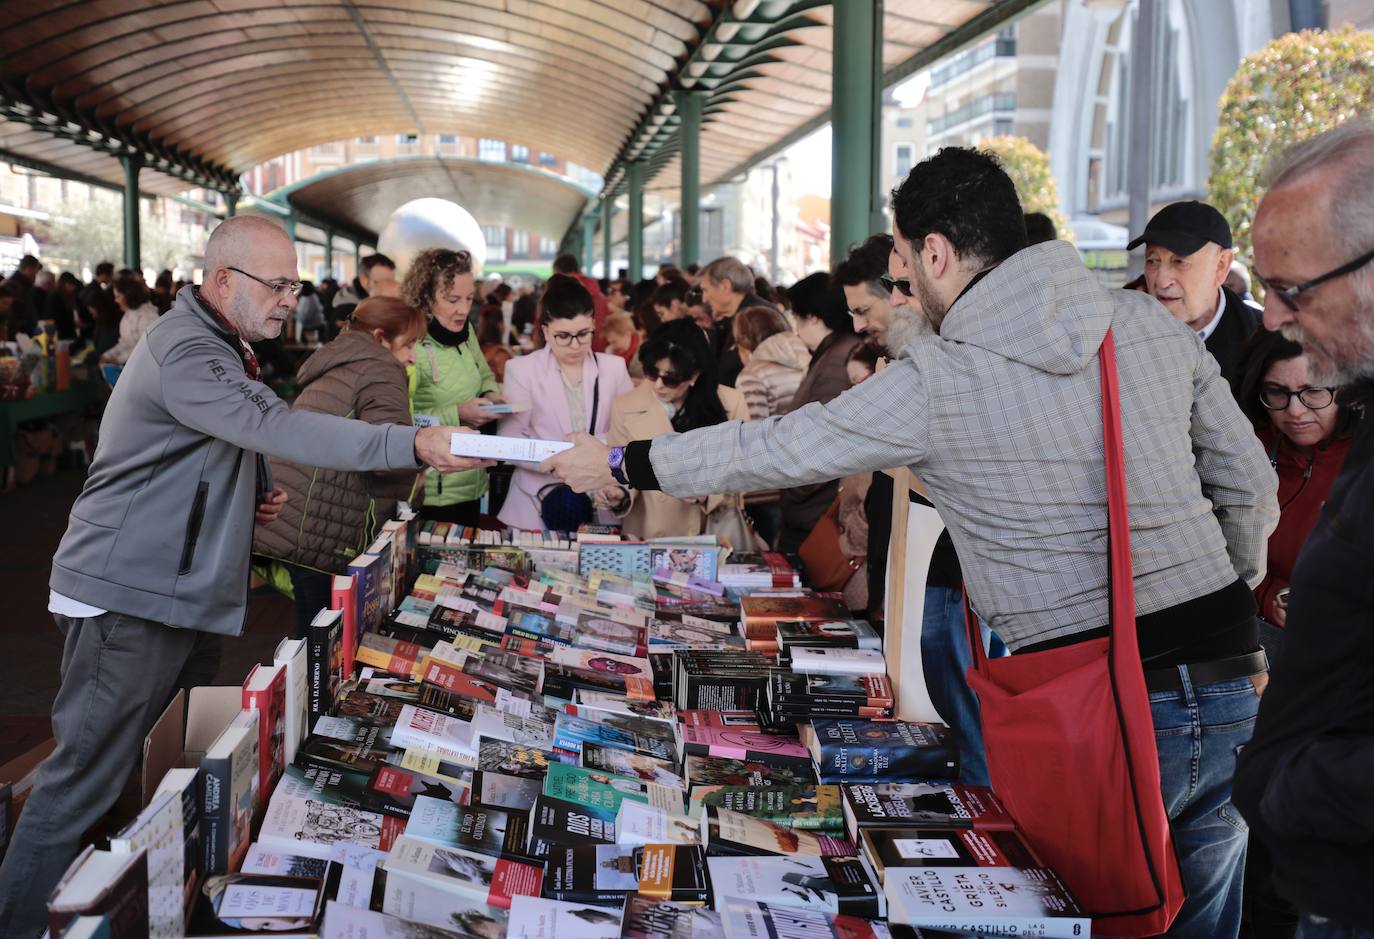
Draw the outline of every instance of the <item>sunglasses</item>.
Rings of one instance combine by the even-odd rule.
[[[1353,273],[1374,259],[1374,248],[1361,256],[1326,273],[1298,285],[1284,286],[1270,282],[1255,271],[1255,278],[1266,290],[1274,294],[1291,312],[1298,312],[1299,308],[1298,298],[1303,294],[1328,281]]]
[[[661,381],[665,387],[672,389],[679,387],[688,381],[688,378],[669,372],[661,372],[655,368],[650,366],[644,366],[644,373],[645,379],[650,382],[654,382]]]
[[[907,278],[894,279],[887,275],[881,275],[879,279],[884,289],[890,294],[894,289],[900,292],[904,296],[910,298],[913,296],[913,288],[909,279]]]

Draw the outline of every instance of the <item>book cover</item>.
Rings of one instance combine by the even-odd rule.
[[[340,647],[341,675],[352,675],[355,654],[360,634],[358,615],[359,611],[358,597],[360,592],[358,580],[350,575],[334,575],[331,584],[331,609],[340,610],[342,627],[340,635]]]
[[[867,862],[860,858],[766,856],[707,858],[713,890],[713,907],[724,911],[732,899],[742,899],[786,907],[797,907],[871,918],[887,916],[887,900]]]
[[[811,759],[810,751],[795,739],[772,734],[713,727],[687,726],[681,730],[685,753],[747,761],[774,763],[782,765],[809,766]]]
[[[700,785],[723,786],[806,786],[813,785],[818,781],[810,767],[788,767],[755,761],[746,761],[693,755],[686,757],[685,766],[688,783],[694,788]]]
[[[198,769],[186,768],[175,768],[168,771],[153,794],[152,801],[156,802],[162,795],[171,793],[181,808],[182,854],[183,908],[189,908],[199,885],[203,856],[200,817],[201,788]]]
[[[892,939],[892,933],[887,924],[878,921],[817,910],[773,905],[765,903],[731,900],[722,916],[724,939],[747,939],[751,937],[807,937],[811,939]]]
[[[547,863],[544,884],[545,896],[566,901],[621,905],[631,893],[656,899],[686,902],[705,902],[709,895],[705,859],[700,847],[687,845],[659,845],[637,846],[597,845],[561,849],[553,852]]]
[[[79,916],[107,915],[112,939],[142,939],[150,934],[148,862],[146,849],[132,852],[99,851],[88,845],[78,854],[51,893],[47,901],[49,930],[56,937]]]
[[[355,661],[364,665],[370,665],[395,675],[410,675],[415,672],[420,662],[439,639],[436,634],[428,646],[383,635],[378,632],[364,632],[355,655]]]
[[[329,860],[337,846],[353,845],[386,852],[404,829],[404,820],[352,806],[320,801],[310,786],[296,781],[289,775],[284,775],[270,801],[259,831],[258,843],[267,849]]]
[[[795,596],[747,595],[741,598],[740,613],[745,629],[746,638],[776,641],[776,624],[780,621],[842,621],[848,619],[848,611],[842,601],[819,596]]]
[[[650,550],[650,571],[666,571],[677,574],[685,574],[702,581],[716,581],[717,577],[721,550],[719,546],[695,545],[673,545],[653,546]]]
[[[355,619],[358,639],[368,632],[373,632],[384,615],[392,609],[389,579],[391,563],[391,547],[388,542],[381,550],[380,554],[364,553],[350,561],[346,569],[346,574],[353,577],[355,584],[354,600],[356,612]]]
[[[596,612],[583,611],[577,620],[572,640],[574,645],[585,649],[605,651],[628,657],[644,657],[648,650],[648,631],[641,625],[626,624]]]
[[[535,799],[529,815],[530,825],[529,853],[536,857],[546,857],[553,846],[573,846],[589,843],[612,844],[617,842],[616,812],[606,808],[569,801],[539,794]],[[621,805],[639,805],[628,800]]]
[[[225,873],[236,869],[250,841],[250,831],[259,800],[259,716],[257,711],[241,711],[211,745],[202,760],[202,834],[205,858],[202,868],[205,875]]]
[[[272,850],[256,843],[250,846],[240,869],[240,873],[259,874],[267,874],[279,876],[312,878],[324,880],[331,862],[325,859]]]
[[[307,640],[286,638],[279,643],[274,654],[274,664],[281,666],[286,674],[285,702],[286,706],[285,751],[285,763],[289,764],[294,761],[296,749],[308,733],[310,716],[309,664],[308,645]]]
[[[508,928],[509,911],[485,904],[476,894],[459,894],[436,883],[403,875],[391,876],[387,870],[380,868],[375,875],[371,900],[373,908],[380,906],[382,912],[404,922],[407,928],[417,923],[416,935],[429,939],[424,927],[441,930],[442,939],[451,939],[455,936],[489,938],[506,936]],[[414,939],[410,933],[401,933],[401,939]],[[360,939],[349,934],[341,939]]]
[[[840,787],[831,785],[761,787],[745,786],[698,786],[693,789],[692,802],[703,807],[713,806],[748,815],[789,827],[838,833],[846,830],[841,804]]]
[[[361,730],[367,737],[362,740],[345,740],[321,734],[313,734],[307,737],[298,750],[296,764],[303,767],[317,767],[367,775],[392,762],[395,751],[379,739],[371,743],[367,742],[373,734],[381,735],[389,729],[375,725],[362,725]]]
[[[578,573],[584,578],[588,577],[595,571],[605,571],[623,575],[646,574],[651,572],[651,554],[648,544],[641,542],[579,542]]]
[[[646,783],[655,783],[664,786],[686,790],[686,782],[676,771],[676,764],[672,761],[651,757],[635,752],[593,743],[585,743],[581,755],[581,763],[583,767],[630,777]]]
[[[191,925],[191,935],[254,933],[265,932],[279,936],[289,931],[299,933],[311,930],[320,914],[324,897],[323,884],[319,879],[240,873],[210,877],[198,898]]]
[[[481,854],[535,863],[526,853],[530,828],[527,813],[483,806],[457,805],[447,801],[419,796],[405,828],[405,835],[445,846],[461,848]]]
[[[391,742],[394,747],[419,747],[452,759],[462,760],[474,758],[476,754],[471,723],[413,705],[405,705],[391,733]]]
[[[307,642],[307,664],[308,670],[309,718],[331,713],[340,689],[340,684],[343,673],[343,612],[339,609],[321,611],[312,621]]]
[[[623,685],[626,697],[637,700],[651,701],[655,699],[653,684],[653,672],[646,658],[637,658],[596,650],[568,648],[555,648],[549,655],[549,662],[582,672],[615,676]]]
[[[511,742],[495,740],[483,740],[478,745],[477,769],[513,776],[543,779],[552,767],[561,765],[563,759],[574,759],[550,750],[545,750]]]
[[[622,845],[673,844],[701,844],[701,826],[696,820],[684,815],[672,813],[658,807],[627,799],[622,801],[615,817],[616,842]]]
[[[152,939],[174,939],[185,933],[185,841],[183,797],[179,791],[166,791],[159,795],[131,822],[110,840],[110,852],[127,855],[146,853],[148,929]]]
[[[538,659],[501,649],[490,649],[479,655],[469,656],[462,669],[469,677],[508,691],[513,695],[533,700],[536,694],[543,667]]]
[[[730,729],[755,733],[763,733],[757,711],[720,711],[698,708],[677,710],[678,718],[684,727],[701,727]]]
[[[682,791],[641,781],[637,779],[578,766],[554,764],[549,766],[544,783],[544,794],[560,799],[617,811],[624,798],[652,804],[680,814],[683,807]]]
[[[972,829],[903,829],[869,828],[861,833],[862,851],[877,875],[880,883],[884,883],[889,869],[929,867],[1003,867],[1030,868],[1042,864],[1015,831],[983,831]]]
[[[811,704],[822,703],[849,706],[889,707],[895,702],[891,683],[886,675],[806,675],[778,671],[773,673],[770,684],[770,699],[774,704],[785,703]]]
[[[925,928],[964,931],[976,930],[989,935],[1060,937],[1067,939],[1091,935],[1091,922],[1054,873],[1045,868],[980,867],[922,867],[889,870],[884,886],[891,922]]]
[[[497,772],[480,771],[472,773],[469,794],[469,804],[515,809],[525,809],[533,804],[542,791],[543,785],[542,777],[534,778],[507,775]]]
[[[403,835],[393,846],[384,864],[389,880],[398,876],[420,881],[468,899],[474,899],[500,909],[509,910],[514,895],[539,896],[544,871],[540,866],[482,854],[456,847],[446,847]]]
[[[804,674],[860,675],[880,675],[886,673],[886,663],[882,653],[871,649],[839,648],[796,646],[791,649],[790,665],[793,671]]]
[[[676,722],[677,718],[676,710],[670,702],[660,701],[647,702],[631,701],[623,697],[587,689],[579,689],[576,695],[576,707],[606,712],[612,712],[631,715],[665,723],[670,725]],[[582,716],[580,710],[568,712]]]
[[[326,903],[318,939],[452,939],[454,934],[446,929],[387,914],[376,910],[359,908],[329,899]],[[445,925],[454,926],[458,924],[445,921]]]
[[[989,788],[933,783],[855,783],[840,785],[846,829],[857,839],[859,829],[875,827],[886,828],[974,828],[994,830],[1009,830],[1015,827],[1011,817]]]
[[[287,715],[286,696],[287,678],[284,666],[255,664],[244,681],[241,702],[244,709],[258,711],[259,755],[258,789],[262,804],[255,809],[259,812],[265,807],[265,801],[286,763],[286,733]]]
[[[756,855],[773,854],[795,856],[853,856],[856,852],[854,843],[847,838],[822,832],[779,825],[764,819],[708,805],[702,815],[702,841],[709,855]]]
[[[595,743],[674,762],[677,755],[675,743],[659,735],[652,736],[623,729],[614,722],[614,716],[606,722],[594,721],[567,713],[558,715],[553,736],[553,748],[577,757],[587,743]]]
[[[512,939],[618,939],[621,935],[621,914],[619,910],[583,903],[573,903],[539,897],[517,896],[512,901],[508,936]]]
[[[724,934],[720,914],[704,906],[694,904],[662,900],[632,894],[628,899],[624,910],[621,936],[627,939],[717,939]],[[762,932],[749,935],[759,937],[771,934]]]
[[[785,653],[798,646],[864,649],[882,651],[882,638],[872,624],[864,620],[845,619],[826,621],[790,620],[779,620],[776,625],[776,640]]]
[[[487,740],[502,740],[542,749],[549,749],[553,747],[556,712],[538,705],[531,705],[529,715],[501,711],[487,705],[479,705],[477,713],[472,723],[472,734],[474,741]]]
[[[939,724],[838,719],[815,719],[803,731],[823,782],[897,782],[952,779],[958,776],[958,752],[947,727]]]
[[[625,697],[628,693],[626,677],[609,671],[581,669],[546,661],[543,668],[540,691],[545,697],[571,703],[580,688]],[[644,698],[642,686],[638,686],[639,694],[635,700],[651,701],[652,697]]]

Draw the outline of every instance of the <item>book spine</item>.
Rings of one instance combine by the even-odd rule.
[[[201,765],[203,869],[206,875],[228,873],[232,822],[232,758],[204,758]]]
[[[326,702],[329,683],[329,643],[327,630],[311,627],[307,644],[307,677],[308,717],[312,719],[329,713],[329,706]],[[303,729],[303,735],[309,732],[310,726]],[[313,720],[309,720],[309,726],[313,724]]]

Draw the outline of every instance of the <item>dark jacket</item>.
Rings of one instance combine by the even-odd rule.
[[[417,476],[412,468],[392,473],[367,473],[326,469],[273,458],[271,467],[275,484],[289,494],[276,521],[255,530],[254,553],[327,573],[342,573],[348,561],[360,554],[373,541],[382,523],[394,514],[396,500],[409,498]],[[347,330],[311,355],[298,369],[297,380],[302,389],[292,409],[348,417],[374,424],[411,425],[406,369],[367,333]]]
[[[733,388],[743,365],[733,335],[733,316],[719,321],[716,326],[715,344],[718,360],[718,383]],[[759,306],[776,310],[777,306],[751,291],[744,297],[736,311],[736,314],[752,307]]]
[[[849,388],[851,384],[846,368],[846,361],[851,350],[862,341],[856,334],[831,332],[814,350],[808,369],[792,401],[791,410],[795,411],[812,402],[827,403]],[[780,492],[783,540],[780,544],[784,551],[793,550],[815,525],[838,495],[838,480],[818,484],[798,486]]]
[[[347,318],[361,301],[368,298],[369,294],[361,285],[359,279],[355,277],[350,284],[345,285],[335,293],[331,300],[331,304],[327,314],[330,321],[336,324],[340,323]]]
[[[1357,432],[1329,498],[1293,572],[1283,654],[1262,699],[1253,739],[1239,754],[1232,798],[1256,832],[1270,846],[1277,890],[1304,911],[1362,929],[1374,928],[1374,910],[1367,897],[1374,880],[1374,464],[1374,422],[1365,422]]]
[[[1261,325],[1262,311],[1245,303],[1241,298],[1227,288],[1221,287],[1226,301],[1222,317],[1216,328],[1205,342],[1205,346],[1217,361],[1223,378],[1234,387],[1238,384],[1242,367],[1242,351],[1249,338]]]
[[[171,310],[152,324],[130,358],[104,411],[99,444],[85,486],[71,509],[70,522],[53,560],[50,586],[56,593],[89,605],[174,626],[227,635],[240,635],[244,622],[255,509],[260,486],[257,455],[363,470],[415,469],[415,427],[379,426],[291,409],[264,384],[246,378],[235,336],[225,332],[188,286],[179,292]]]

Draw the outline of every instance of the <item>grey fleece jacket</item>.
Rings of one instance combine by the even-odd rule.
[[[179,292],[172,308],[150,328],[129,359],[105,411],[98,446],[86,485],[72,508],[69,525],[54,558],[49,586],[57,593],[99,608],[216,634],[237,635],[243,630],[249,562],[259,486],[257,454],[328,468],[373,471],[416,468],[413,426],[380,425],[291,409],[265,385],[246,379],[237,344],[188,287]]]

